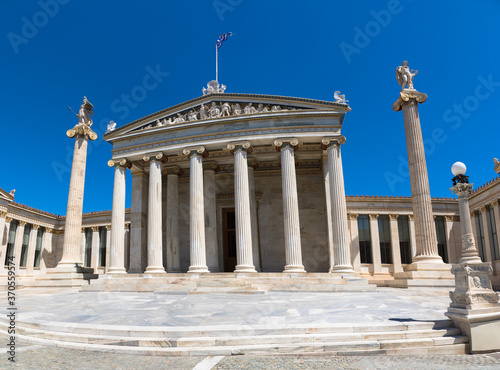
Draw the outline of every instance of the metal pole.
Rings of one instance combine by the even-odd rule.
[[[218,82],[218,53],[217,42],[216,45],[216,82]]]

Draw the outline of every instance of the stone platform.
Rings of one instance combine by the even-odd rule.
[[[340,355],[395,354],[462,354],[468,352],[468,339],[459,332],[444,315],[449,301],[448,293],[437,290],[405,290],[385,288],[369,292],[338,292],[270,291],[255,295],[234,293],[190,294],[186,292],[98,292],[36,288],[16,291],[18,312],[16,325],[19,340],[30,343],[93,351],[149,355],[177,356],[293,353],[297,354],[318,353]],[[6,310],[0,316],[0,327],[7,327]],[[1,293],[0,297],[6,300],[5,293]]]

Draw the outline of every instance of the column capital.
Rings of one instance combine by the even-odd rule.
[[[479,208],[479,209],[481,213],[485,213],[486,211],[486,206],[484,205]]]
[[[340,136],[323,138],[321,142],[321,148],[324,150],[333,145],[338,146],[343,145],[346,141],[346,140],[345,136],[341,135],[338,135]]]
[[[231,154],[234,154],[235,151],[245,151],[250,154],[253,150],[249,141],[243,141],[239,142],[236,142],[227,144],[227,149],[230,150]]]
[[[349,220],[357,220],[358,214],[354,213],[348,213],[348,215],[347,215]]]
[[[458,196],[459,198],[468,196],[471,192],[473,188],[473,184],[471,183],[457,183],[457,184],[450,188],[450,191]]]
[[[444,218],[446,222],[450,222],[453,221],[453,216],[449,215],[445,215]]]
[[[204,158],[208,157],[209,154],[205,147],[206,146],[195,146],[193,147],[188,147],[183,150],[183,154],[188,156],[189,158],[193,156],[201,156]]]
[[[53,233],[53,229],[51,228],[47,228],[46,226],[45,231],[47,233]]]
[[[125,229],[130,229],[130,223],[125,223],[124,226]]]
[[[298,148],[299,140],[296,138],[284,138],[282,139],[276,139],[274,142],[274,147],[275,145],[277,151],[279,151],[284,148],[293,148],[295,152]]]
[[[377,214],[369,214],[370,221],[371,220],[375,220],[377,219],[379,215]]]
[[[4,211],[0,212],[0,217],[5,218],[6,218],[7,214],[7,212],[2,212]]]
[[[85,233],[86,229],[85,227],[82,227],[81,230],[82,233]]]
[[[251,158],[247,158],[247,163],[248,167],[250,167],[254,169],[257,169],[259,166],[259,164],[255,157],[249,157]]]
[[[111,167],[116,167],[120,166],[125,167],[130,169],[132,167],[132,163],[130,162],[126,159],[112,159],[108,161],[108,166]]]
[[[474,210],[470,211],[470,216],[473,217],[477,217],[478,213],[478,212],[477,210]]]
[[[495,207],[498,206],[499,202],[498,200],[494,200],[494,202],[493,200],[491,204],[493,204],[491,205]]]
[[[41,225],[33,224],[32,224],[32,230],[38,230],[40,226]]]
[[[26,221],[19,221],[19,226],[23,227],[28,223]]]
[[[174,175],[181,176],[185,173],[184,172],[179,166],[171,166],[164,168],[164,170],[165,174],[170,175]]]
[[[9,223],[12,221],[12,217],[6,216],[8,217],[5,217],[6,222],[10,222]]]
[[[398,215],[396,214],[389,214],[389,219],[392,221],[397,221]]]
[[[161,161],[162,163],[166,163],[168,160],[161,151],[156,153],[153,153],[147,154],[143,156],[143,161],[147,162],[152,161]]]
[[[99,226],[93,226],[92,229],[93,232],[98,232],[99,230]]]
[[[408,219],[409,221],[413,221],[414,219],[414,215],[413,214],[409,214],[408,217]]]
[[[395,111],[400,111],[406,105],[416,105],[419,103],[423,103],[427,100],[427,96],[425,93],[421,93],[415,90],[404,89],[404,90],[400,92],[400,95],[397,101],[393,104],[392,109]]]
[[[105,225],[106,230],[109,230],[107,231],[111,230],[111,225]]]
[[[69,138],[71,138],[81,136],[88,136],[88,138],[92,141],[96,140],[99,136],[94,132],[92,131],[89,125],[83,124],[79,124],[74,127],[74,128],[67,131],[66,133]]]
[[[214,161],[204,161],[203,164],[203,170],[206,171],[210,171],[219,172],[220,170],[220,168],[218,164]]]

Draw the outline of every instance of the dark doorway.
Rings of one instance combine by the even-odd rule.
[[[234,272],[237,262],[236,249],[236,238],[235,215],[235,208],[222,208],[223,226],[223,250],[224,268],[224,272]]]

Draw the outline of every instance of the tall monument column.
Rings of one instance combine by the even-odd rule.
[[[119,160],[112,160],[108,161],[108,166],[113,167],[115,171],[114,178],[113,199],[112,206],[111,229],[111,238],[109,267],[106,273],[126,273],[125,262],[125,231],[124,227],[125,223],[125,191],[126,169],[131,167],[131,163],[124,159]]]
[[[250,203],[248,173],[247,153],[252,151],[250,142],[229,143],[227,147],[234,155],[235,206],[236,228],[237,264],[234,272],[256,272],[253,262],[253,250],[251,225]]]
[[[281,154],[282,187],[285,246],[286,264],[284,272],[305,272],[302,261],[300,229],[299,214],[294,152],[297,148],[299,143],[298,139],[293,138],[291,139],[284,139],[276,140],[274,144]]]
[[[166,160],[162,152],[151,154],[143,157],[143,161],[150,163],[148,202],[148,228],[147,241],[147,264],[146,273],[165,273],[165,269],[163,265],[162,250],[162,212],[161,208],[162,194],[162,175],[161,166]]]
[[[203,178],[203,157],[207,157],[208,153],[203,145],[184,149],[183,154],[189,156],[190,160],[190,249],[190,266],[188,272],[195,273],[205,273],[209,272],[207,265],[206,258],[205,229],[204,201]]]
[[[328,160],[328,168],[330,191],[332,230],[334,265],[329,272],[354,272],[351,262],[348,223],[342,163],[340,147],[346,140],[344,136],[338,136],[340,137],[326,138],[322,140],[322,147],[327,150]]]
[[[78,123],[74,128],[67,131],[67,136],[71,138],[75,138],[75,142],[71,175],[67,207],[62,257],[57,266],[57,270],[67,272],[77,272],[77,269],[83,265],[82,255],[81,232],[84,190],[87,150],[88,140],[96,140],[98,135],[91,130],[93,110],[93,105],[84,97],[83,103],[77,115],[79,119]]]
[[[418,103],[424,103],[427,99],[427,95],[419,92],[413,88],[413,78],[417,73],[417,71],[410,70],[406,61],[396,70],[396,77],[402,88],[400,92],[398,100],[394,103],[392,107],[394,111],[403,111],[409,168],[411,187],[416,239],[416,255],[413,260],[414,264],[444,263],[438,253],[437,240],[433,216],[426,162],[422,135],[418,109]]]

